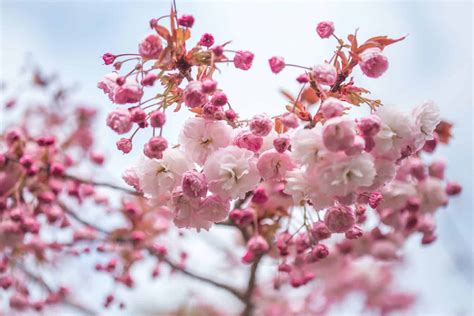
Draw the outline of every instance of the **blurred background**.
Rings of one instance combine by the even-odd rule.
[[[232,48],[250,50],[255,53],[254,67],[246,73],[224,65],[222,74],[218,76],[219,84],[226,92],[232,105],[248,117],[258,110],[272,115],[280,112],[285,102],[279,91],[280,87],[297,94],[296,70],[287,69],[277,76],[269,71],[267,59],[273,55],[284,56],[287,62],[310,66],[329,58],[335,41],[318,39],[315,31],[316,23],[322,20],[333,20],[337,36],[344,37],[359,27],[359,38],[364,40],[375,35],[387,35],[394,38],[409,34],[407,39],[385,50],[391,64],[388,72],[378,80],[363,77],[358,69],[354,74],[359,84],[369,89],[386,104],[404,108],[411,108],[427,99],[433,100],[440,106],[443,118],[454,124],[454,137],[449,147],[440,147],[435,156],[442,157],[448,162],[447,177],[463,184],[463,195],[452,200],[448,207],[437,212],[438,242],[423,248],[418,240],[412,239],[406,248],[407,259],[398,273],[400,286],[417,294],[419,298],[412,315],[473,315],[473,309],[473,132],[473,4],[469,1],[415,1],[306,1],[178,1],[178,12],[193,14],[197,20],[191,32],[196,43],[204,32],[212,32],[218,44],[232,39]],[[149,32],[148,21],[152,18],[168,14],[170,2],[166,1],[40,1],[0,0],[0,80],[9,82],[21,76],[22,68],[39,66],[48,73],[57,73],[65,83],[78,90],[75,95],[78,101],[96,105],[105,123],[105,114],[114,107],[95,85],[112,68],[103,65],[101,57],[104,52],[120,53],[135,52],[139,41]],[[150,280],[148,268],[136,272],[138,286],[134,291],[122,290],[129,309],[143,313],[185,305],[196,296],[215,305],[228,307],[230,311],[236,308],[231,298],[201,284],[181,278]],[[206,240],[232,245],[232,238],[215,229],[196,238],[189,238],[185,246],[191,253],[190,264],[201,271],[225,280],[244,282],[243,275],[229,275],[221,259],[227,254],[214,255],[208,248]],[[106,156],[115,155],[101,178],[119,181],[122,171],[137,158],[138,151],[133,155],[120,157],[115,148],[116,135],[103,125],[98,126],[99,141]],[[107,278],[95,276],[88,279],[87,291],[80,295],[94,306],[100,307],[102,297],[96,295],[114,286]],[[69,267],[75,271],[61,271],[61,277],[81,285],[84,276],[91,276],[89,259],[82,259]],[[187,114],[183,112],[173,117],[165,132],[172,140]],[[351,316],[351,305],[358,305],[355,297],[334,314]],[[6,124],[8,118],[0,116],[0,124]],[[87,271],[82,271],[82,265],[88,265]]]

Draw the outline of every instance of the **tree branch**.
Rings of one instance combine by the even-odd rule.
[[[100,186],[109,188],[121,191],[125,193],[137,196],[142,196],[142,193],[126,188],[113,184],[105,182],[89,180],[81,178],[76,176],[66,174],[62,176],[64,177],[62,178],[67,179],[79,182],[85,184],[87,184],[95,186]]]
[[[244,301],[245,307],[241,315],[244,316],[249,316],[253,315],[254,310],[255,306],[252,297],[254,293],[256,285],[257,277],[257,272],[259,264],[262,258],[262,256],[260,256],[253,262],[249,276],[248,283],[246,291],[244,295]]]
[[[54,292],[51,286],[45,281],[41,278],[30,271],[20,264],[19,264],[15,266],[21,271],[31,280],[38,284],[42,287],[48,292],[50,293]],[[73,308],[85,314],[86,315],[96,315],[96,312],[80,304],[73,301],[72,301],[65,296],[62,300],[63,304],[64,304]]]

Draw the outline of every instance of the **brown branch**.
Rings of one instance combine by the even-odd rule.
[[[85,184],[93,185],[94,186],[100,186],[109,188],[121,191],[131,195],[142,196],[142,193],[126,188],[120,186],[105,182],[89,180],[81,178],[76,176],[66,174],[62,176],[64,177],[62,178],[67,179],[79,182]]]
[[[23,266],[24,265],[19,264],[15,266],[21,271],[31,280],[38,284],[46,290],[47,292],[52,293],[54,292],[52,288],[45,280],[34,274]],[[76,302],[72,301],[65,296],[62,300],[62,303],[75,309],[87,315],[96,315],[96,312]]]
[[[173,269],[179,271],[184,274],[192,278],[225,290],[227,291],[244,303],[245,303],[245,294],[231,286],[211,279],[200,275],[190,271],[173,262],[167,257],[160,257],[161,260],[167,264]],[[150,250],[148,251],[153,254]]]
[[[257,279],[257,273],[258,267],[262,257],[260,256],[252,264],[249,276],[248,283],[246,291],[244,295],[244,299],[245,307],[241,315],[244,316],[249,316],[253,315],[254,310],[255,306],[252,297],[254,293],[256,285]]]

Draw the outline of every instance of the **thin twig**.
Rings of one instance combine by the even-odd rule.
[[[31,280],[38,284],[50,293],[54,292],[51,286],[44,280],[27,269],[23,266],[23,265],[19,264],[15,266],[20,270]],[[64,297],[62,301],[65,305],[69,306],[78,310],[87,315],[96,315],[96,312],[80,304],[73,301],[72,301],[66,297]]]
[[[105,182],[89,180],[81,178],[76,176],[66,174],[62,176],[64,177],[62,178],[67,179],[79,182],[85,184],[93,185],[94,186],[100,186],[109,188],[121,191],[132,195],[141,196],[143,195],[139,192],[126,188],[113,184]]]

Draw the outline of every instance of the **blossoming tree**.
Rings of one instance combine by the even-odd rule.
[[[409,308],[415,297],[392,287],[393,267],[403,256],[402,247],[409,238],[420,238],[423,246],[436,241],[434,213],[462,190],[460,185],[444,178],[445,163],[438,161],[425,162],[423,157],[449,141],[451,125],[441,120],[439,110],[433,102],[425,102],[405,112],[368,97],[369,90],[357,85],[353,73],[359,68],[366,77],[378,78],[386,72],[389,63],[383,52],[386,47],[402,40],[379,36],[360,42],[355,32],[344,39],[336,36],[333,22],[319,22],[315,32],[323,39],[336,39],[336,49],[329,59],[313,67],[290,64],[282,57],[272,57],[267,61],[274,74],[295,69],[300,88],[295,97],[285,91],[286,106],[278,113],[242,116],[217,82],[219,65],[230,63],[244,71],[251,68],[254,56],[250,51],[228,49],[229,43],[216,44],[213,36],[206,32],[197,42],[191,38],[194,16],[178,14],[174,5],[170,14],[150,21],[151,32],[138,44],[138,52],[122,54],[104,53],[103,62],[115,69],[97,85],[117,107],[107,115],[107,126],[121,136],[117,141],[117,158],[138,149],[142,157],[123,174],[123,179],[130,187],[98,181],[88,169],[101,167],[105,157],[94,149],[93,121],[96,110],[82,105],[66,112],[68,90],[53,85],[52,80],[35,73],[34,85],[52,93],[50,106],[26,106],[21,119],[3,130],[0,139],[0,288],[11,309],[27,311],[40,310],[51,304],[66,304],[89,315],[96,312],[75,299],[73,289],[58,285],[54,287],[32,269],[36,263],[51,267],[61,261],[59,256],[81,256],[95,252],[107,258],[95,265],[95,270],[108,274],[119,284],[132,288],[135,282],[130,269],[146,257],[156,258],[156,266],[151,273],[156,278],[164,267],[229,293],[242,305],[241,315],[280,315],[323,314],[354,291],[364,293],[364,307],[383,314]],[[214,225],[225,226],[230,234],[238,233],[236,252],[241,258],[234,269],[249,269],[245,287],[220,281],[219,275],[205,275],[186,265],[187,254],[164,242],[166,234],[178,230],[212,230]],[[171,145],[162,133],[176,111],[186,111],[190,115],[179,132],[178,142]],[[120,218],[117,225],[88,221],[80,215],[84,207]],[[123,299],[104,292],[104,307],[127,308]],[[275,263],[270,279],[258,277],[260,265],[264,260]],[[207,314],[224,314],[228,312],[203,303],[195,307]],[[143,148],[134,149],[134,137],[151,134]],[[350,111],[355,106],[367,108],[365,116],[355,117]],[[296,299],[289,295],[289,287],[307,289]],[[18,105],[15,99],[8,99],[5,111]],[[117,191],[116,195],[104,196],[102,189]]]

